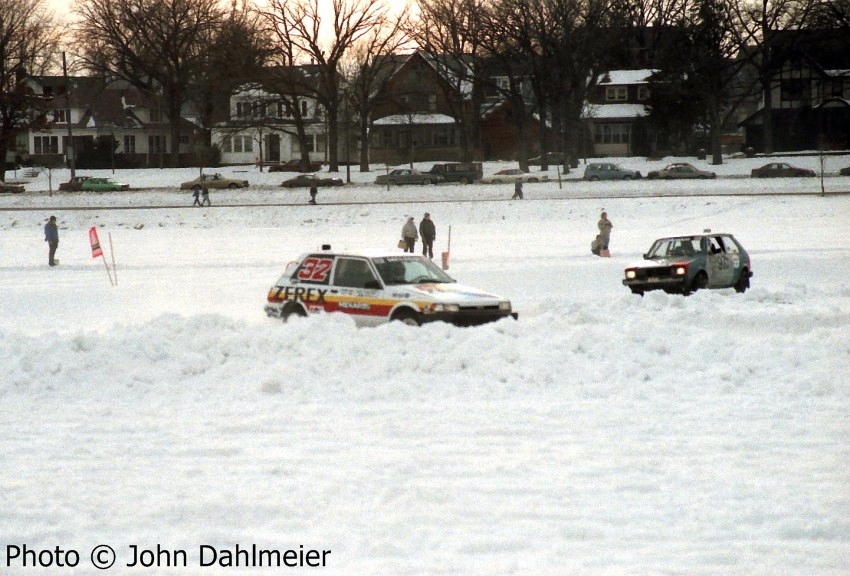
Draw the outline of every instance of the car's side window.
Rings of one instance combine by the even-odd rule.
[[[338,287],[365,288],[370,285],[374,287],[376,280],[366,260],[349,258],[337,258],[333,284]]]
[[[725,236],[720,239],[724,246],[726,252],[729,253],[735,254],[739,253],[738,247],[731,237]]]

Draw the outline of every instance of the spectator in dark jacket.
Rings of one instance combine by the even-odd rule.
[[[422,220],[419,225],[419,233],[421,237],[423,245],[423,254],[429,258],[433,259],[433,245],[436,234],[435,223],[430,219],[430,214],[426,212]]]
[[[59,244],[59,238],[58,229],[55,216],[51,216],[44,228],[45,237],[45,241],[48,242],[49,248],[49,266],[56,266],[55,254]]]

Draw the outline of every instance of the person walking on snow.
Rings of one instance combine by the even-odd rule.
[[[413,217],[409,217],[404,225],[402,229],[402,237],[406,243],[405,252],[414,253],[415,244],[419,237],[414,219]]]
[[[436,234],[435,223],[430,219],[430,215],[427,211],[419,225],[419,231],[423,245],[422,254],[433,260],[433,245]]]
[[[310,195],[310,199],[307,203],[315,205],[316,203],[316,198],[318,190],[317,191],[317,187],[315,184],[310,187],[309,193]]]
[[[600,239],[600,256],[606,257],[610,257],[609,246],[611,231],[613,227],[612,223],[608,218],[607,212],[603,211],[598,222],[599,235]]]
[[[514,187],[514,193],[511,199],[523,199],[523,186],[521,180],[516,180]]]
[[[49,266],[56,266],[55,254],[59,244],[59,238],[58,229],[55,216],[51,216],[44,228],[45,237],[45,241],[48,242],[49,248]]]
[[[193,200],[194,198],[193,206],[201,206],[200,198],[201,186],[197,185],[193,187]]]
[[[202,200],[201,205],[204,206],[211,206],[208,189],[205,186],[202,190]]]

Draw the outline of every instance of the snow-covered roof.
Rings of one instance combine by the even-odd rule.
[[[612,104],[595,104],[585,103],[582,117],[586,119],[590,118],[599,119],[638,118],[647,116],[649,112],[644,104],[628,104],[624,103]]]
[[[387,116],[375,120],[373,124],[377,126],[383,126],[433,124],[456,124],[455,119],[450,116],[442,114],[414,113],[410,114],[402,114]]]
[[[831,70],[824,70],[824,72],[827,76],[834,77],[850,77],[850,69],[833,69]]]
[[[642,69],[638,70],[613,70],[603,74],[598,84],[611,85],[627,85],[646,84],[652,74],[657,71],[653,69]]]

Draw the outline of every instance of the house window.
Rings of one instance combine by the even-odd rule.
[[[780,88],[782,102],[799,102],[805,100],[807,81],[800,79],[793,79],[791,80],[782,80]]]
[[[648,100],[650,96],[650,92],[648,87],[646,86],[639,86],[638,89],[638,100],[645,101],[643,100]]]
[[[53,123],[68,123],[67,116],[67,110],[63,109],[55,109],[53,112]]]
[[[432,134],[433,138],[433,144],[436,146],[452,146],[455,144],[454,133],[454,128],[451,126],[446,126],[442,127],[438,127],[434,129]]]
[[[159,109],[151,109],[149,113],[150,117],[150,121],[153,123],[160,122],[161,120],[161,113]]]
[[[58,154],[58,136],[34,136],[34,154]]]
[[[595,144],[618,144],[630,142],[630,138],[631,124],[596,124],[594,128],[594,140]]]
[[[435,94],[430,94],[428,97],[428,108],[430,112],[436,112],[437,110],[437,95]]]
[[[163,139],[158,135],[152,135],[148,137],[148,145],[149,153],[164,153],[165,151],[163,144]]]
[[[627,100],[627,88],[623,86],[607,86],[606,89],[606,100],[611,101],[623,101]]]
[[[126,154],[132,154],[136,153],[136,135],[125,135],[123,138],[123,152]]]
[[[221,140],[221,148],[223,153],[228,153],[232,152],[232,140],[230,136],[223,136]]]

